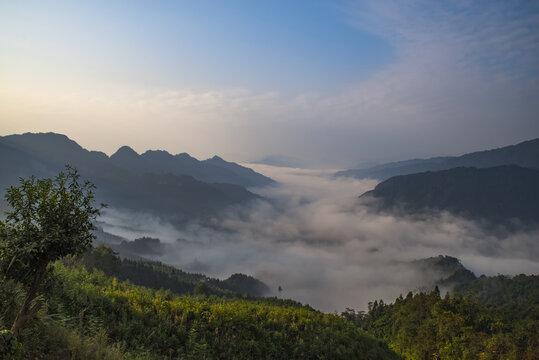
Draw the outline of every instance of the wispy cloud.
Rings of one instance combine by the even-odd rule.
[[[441,54],[457,67],[466,67],[483,72],[486,76],[493,77],[502,74],[506,76],[537,76],[539,68],[537,61],[539,46],[539,6],[536,2],[522,1],[453,1],[435,2],[422,0],[410,1],[397,1],[389,0],[384,2],[374,1],[353,2],[348,9],[351,22],[356,26],[377,33],[392,42],[399,49],[401,56],[417,56],[416,51],[423,53]]]

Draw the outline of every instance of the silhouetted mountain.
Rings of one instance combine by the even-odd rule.
[[[114,159],[101,152],[86,150],[65,136],[53,133],[39,134],[22,134],[0,137],[0,163],[2,167],[0,174],[0,194],[8,187],[18,183],[18,178],[33,175],[40,177],[53,177],[68,164],[78,169],[83,177],[93,182],[97,187],[97,199],[117,208],[124,208],[166,215],[177,224],[192,218],[209,218],[214,216],[225,207],[258,198],[238,184],[207,183],[187,175],[174,175],[179,172],[174,168],[175,160],[169,160],[179,158],[201,164],[198,168],[219,174],[228,173],[237,180],[257,178],[269,179],[251,170],[232,163],[213,159],[202,162],[182,154],[175,157],[163,151],[150,151],[140,156],[128,147],[122,147],[115,155]],[[167,164],[173,167],[170,171],[166,170]],[[137,171],[137,164],[145,168]],[[242,177],[245,172],[248,176]]]
[[[138,174],[151,173],[159,173],[157,174],[169,173],[177,175],[189,175],[201,181],[213,183],[227,183],[241,185],[246,187],[261,186],[267,185],[273,183],[273,180],[250,169],[232,162],[228,162],[217,156],[203,161],[198,160],[185,153],[173,155],[165,151],[157,150],[149,150],[139,156],[135,151],[125,145],[109,158],[115,165]]]
[[[493,223],[508,224],[514,219],[533,224],[539,222],[539,170],[519,167],[511,165],[480,169],[462,167],[434,172],[427,172],[393,177],[377,185],[375,189],[362,195],[363,199],[376,199],[374,205],[381,210],[398,210],[407,213],[418,213],[431,210],[442,211],[449,211],[455,214],[474,219],[483,219]]]
[[[364,169],[355,169],[347,170],[336,173],[336,176],[345,176],[359,178],[373,178],[383,180],[399,175],[405,175],[419,172],[445,170],[457,167],[472,167],[483,168],[504,165],[517,165],[522,167],[539,168],[539,139],[535,139],[517,144],[496,149],[471,153],[456,157],[438,157],[426,159],[416,159],[390,163],[376,166]]]

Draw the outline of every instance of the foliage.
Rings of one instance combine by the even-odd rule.
[[[197,295],[178,296],[167,290],[155,290],[133,285],[129,282],[121,282],[99,270],[87,271],[85,267],[74,265],[67,266],[57,261],[53,268],[54,282],[46,293],[47,305],[20,335],[26,358],[84,358],[74,355],[76,351],[89,353],[101,351],[112,359],[113,355],[128,358],[163,359],[330,359],[400,359],[385,344],[365,334],[353,324],[336,315],[322,313],[297,303],[274,299],[250,299]]]
[[[20,187],[10,187],[7,191],[5,198],[12,210],[6,213],[6,221],[0,221],[0,273],[4,278],[16,280],[27,288],[26,299],[13,323],[12,330],[17,334],[27,321],[39,310],[41,303],[32,304],[46,275],[46,270],[49,263],[69,254],[81,254],[91,246],[93,238],[91,231],[94,227],[92,221],[96,219],[99,209],[93,207],[94,191],[93,183],[79,181],[80,177],[76,170],[67,166],[67,172],[62,172],[54,179],[38,179],[33,176],[28,179],[20,179]]]
[[[6,358],[10,358],[15,359],[19,357],[22,349],[22,345],[18,342],[15,335],[12,331],[8,330],[0,330],[0,355]]]
[[[488,278],[484,276],[461,285],[461,290],[466,289],[466,297],[457,293],[441,298],[437,288],[429,293],[422,292],[397,298],[393,304],[386,304],[382,301],[370,302],[368,314],[356,313],[352,310],[342,313],[344,317],[354,322],[361,328],[373,335],[388,342],[395,351],[409,359],[505,359],[524,360],[539,359],[539,343],[537,335],[539,328],[539,276],[530,276],[520,275],[513,278],[502,276]]]

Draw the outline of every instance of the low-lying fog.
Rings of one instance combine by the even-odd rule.
[[[104,230],[131,240],[143,236],[157,237],[172,250],[156,259],[188,271],[199,272],[215,277],[225,278],[237,272],[251,275],[263,281],[276,291],[279,285],[283,290],[280,296],[298,300],[324,311],[342,311],[346,307],[364,310],[370,300],[381,299],[392,302],[398,295],[420,287],[433,274],[420,274],[405,264],[409,261],[442,254],[458,257],[467,268],[478,274],[494,275],[498,274],[539,273],[539,231],[495,236],[476,223],[444,214],[416,219],[372,214],[360,203],[358,196],[378,184],[373,180],[359,180],[331,177],[333,172],[295,169],[249,164],[251,168],[277,180],[279,184],[270,188],[250,189],[268,199],[237,209],[231,209],[218,224],[224,231],[192,224],[185,229],[178,229],[162,220],[151,216],[107,209],[102,220],[106,222]]]

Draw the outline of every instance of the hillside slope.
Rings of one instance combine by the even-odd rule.
[[[355,169],[347,170],[336,173],[336,176],[342,176],[360,178],[372,178],[382,180],[395,176],[404,175],[421,172],[445,170],[457,167],[471,167],[484,168],[510,164],[525,167],[539,169],[539,138],[517,144],[496,149],[476,152],[466,154],[456,157],[438,157],[426,159],[415,159],[385,164],[363,169]]]
[[[367,335],[351,323],[337,315],[322,313],[292,301],[272,298],[255,300],[232,298],[197,296],[178,296],[169,291],[153,290],[117,280],[99,271],[88,272],[83,268],[75,266],[67,267],[58,261],[53,268],[54,281],[49,284],[49,290],[45,296],[48,305],[21,335],[23,358],[72,359],[268,359],[331,359],[396,360],[401,358],[390,350],[386,344]],[[11,283],[4,287],[4,292],[0,296],[0,306],[5,309],[0,316],[0,328],[6,327],[14,315],[9,304],[19,290]]]
[[[495,223],[510,223],[513,219],[532,224],[539,223],[539,170],[509,165],[480,169],[463,167],[434,172],[427,172],[393,177],[377,185],[375,189],[360,196],[364,199],[376,198],[375,206],[380,210],[399,210],[409,214],[432,210],[441,211],[448,211],[461,216],[474,219],[482,219]]]
[[[369,311],[365,314],[349,311],[343,315],[374,336],[387,341],[396,352],[408,359],[487,359],[530,360],[539,358],[539,343],[537,335],[539,328],[539,275],[519,275],[512,278],[502,275],[494,277],[482,276],[476,279],[470,279],[459,288],[460,293],[442,296],[437,288],[429,292],[408,293],[404,298],[401,294],[392,304],[385,304],[382,300],[369,303]]]

